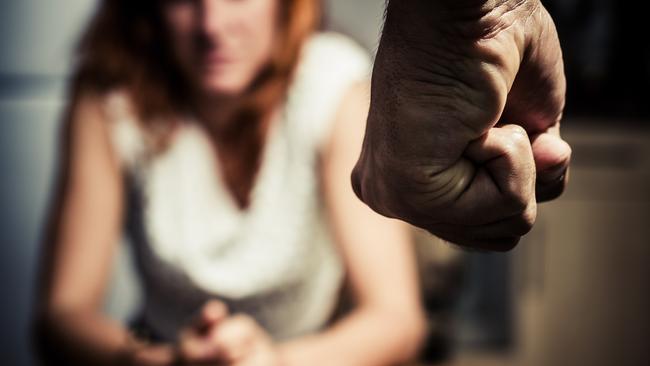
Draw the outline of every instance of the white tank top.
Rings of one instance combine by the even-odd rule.
[[[224,300],[232,312],[241,312],[251,315],[276,339],[284,339],[318,330],[328,321],[335,306],[343,275],[342,263],[330,235],[323,207],[317,160],[343,96],[351,84],[369,78],[371,62],[365,51],[343,36],[331,33],[313,35],[304,48],[297,72],[280,115],[271,128],[251,195],[251,203],[246,211],[240,211],[220,176],[219,162],[204,130],[190,119],[182,122],[168,149],[158,154],[149,154],[144,137],[132,114],[125,93],[115,92],[107,97],[106,106],[112,125],[112,136],[115,150],[121,161],[127,182],[126,229],[135,250],[137,266],[144,289],[143,319],[150,328],[165,339],[174,340],[179,330],[209,298]]]

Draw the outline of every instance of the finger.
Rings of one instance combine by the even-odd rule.
[[[469,238],[457,232],[452,232],[442,233],[438,232],[432,233],[450,244],[458,245],[460,248],[472,251],[499,252],[506,252],[512,250],[519,242],[521,238],[519,235],[499,237],[495,238]]]
[[[202,307],[189,326],[182,330],[179,337],[179,353],[182,359],[186,362],[205,362],[214,359],[218,353],[217,346],[212,343],[207,335],[222,321],[228,317],[228,310],[226,306],[223,302],[216,300],[208,300]]]
[[[231,317],[222,322],[210,335],[213,344],[217,345],[219,359],[224,362],[235,362],[244,358],[252,349],[256,341],[262,337],[263,333],[255,321],[248,316],[239,314]]]
[[[558,135],[554,133],[544,132],[531,137],[532,150],[539,178],[543,180],[555,180],[565,170],[569,163],[572,151],[570,146]]]
[[[462,216],[456,217],[454,222],[460,222],[470,225],[475,225],[491,223],[522,212],[530,206],[534,200],[535,168],[530,145],[526,132],[519,126],[507,125],[499,128],[492,128],[481,138],[472,142],[466,150],[465,155],[480,166],[474,179],[468,188],[455,203],[465,209],[459,210]]]
[[[514,248],[522,236],[526,234],[531,230],[536,217],[536,209],[534,206],[521,213],[499,221],[498,222],[475,226],[457,225],[446,225],[436,228],[435,232],[443,239],[462,246],[474,249],[494,251],[508,251]]]
[[[537,200],[541,202],[550,200],[556,198],[562,194],[568,182],[568,170],[572,152],[570,146],[563,140],[559,136],[559,132],[557,130],[539,134],[533,137],[532,142],[533,153],[537,170],[537,177],[536,194]]]
[[[205,303],[195,318],[193,322],[193,327],[197,330],[199,334],[207,332],[211,328],[224,319],[228,316],[228,310],[226,305],[222,302],[218,300],[210,300]]]
[[[197,334],[192,328],[185,329],[187,330],[182,331],[178,341],[177,349],[178,357],[184,363],[193,364],[217,361],[219,352],[217,345],[213,344],[210,339]]]
[[[445,170],[432,175],[426,173],[418,180],[422,183],[417,187],[411,187],[405,193],[403,199],[413,209],[419,211],[424,217],[429,212],[434,212],[458,199],[458,198],[467,188],[472,181],[476,173],[474,164],[467,159],[462,158],[453,165]]]

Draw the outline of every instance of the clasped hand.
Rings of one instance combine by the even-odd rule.
[[[272,366],[281,366],[280,353],[271,338],[261,326],[252,318],[243,314],[229,314],[227,307],[221,301],[211,300],[204,304],[193,321],[180,331],[176,344],[149,345],[140,347],[131,354],[129,364],[136,366]]]

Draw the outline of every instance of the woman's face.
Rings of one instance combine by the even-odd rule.
[[[263,66],[269,61],[274,43],[277,22],[278,0],[162,0],[163,19],[169,33],[172,51],[185,76],[200,93],[216,96],[237,96],[247,88]]]

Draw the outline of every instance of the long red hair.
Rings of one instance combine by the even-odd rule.
[[[83,36],[77,50],[77,62],[72,85],[73,98],[86,91],[105,93],[118,87],[128,91],[143,128],[153,137],[159,147],[163,148],[170,137],[169,128],[162,128],[179,113],[187,109],[191,104],[189,90],[168,48],[160,11],[161,0],[103,0]],[[218,152],[226,184],[242,209],[248,206],[253,183],[260,164],[270,113],[284,99],[304,41],[317,26],[320,19],[320,6],[318,0],[279,0],[278,43],[270,60],[257,76],[242,98],[231,120],[220,127],[207,125],[207,129]]]

